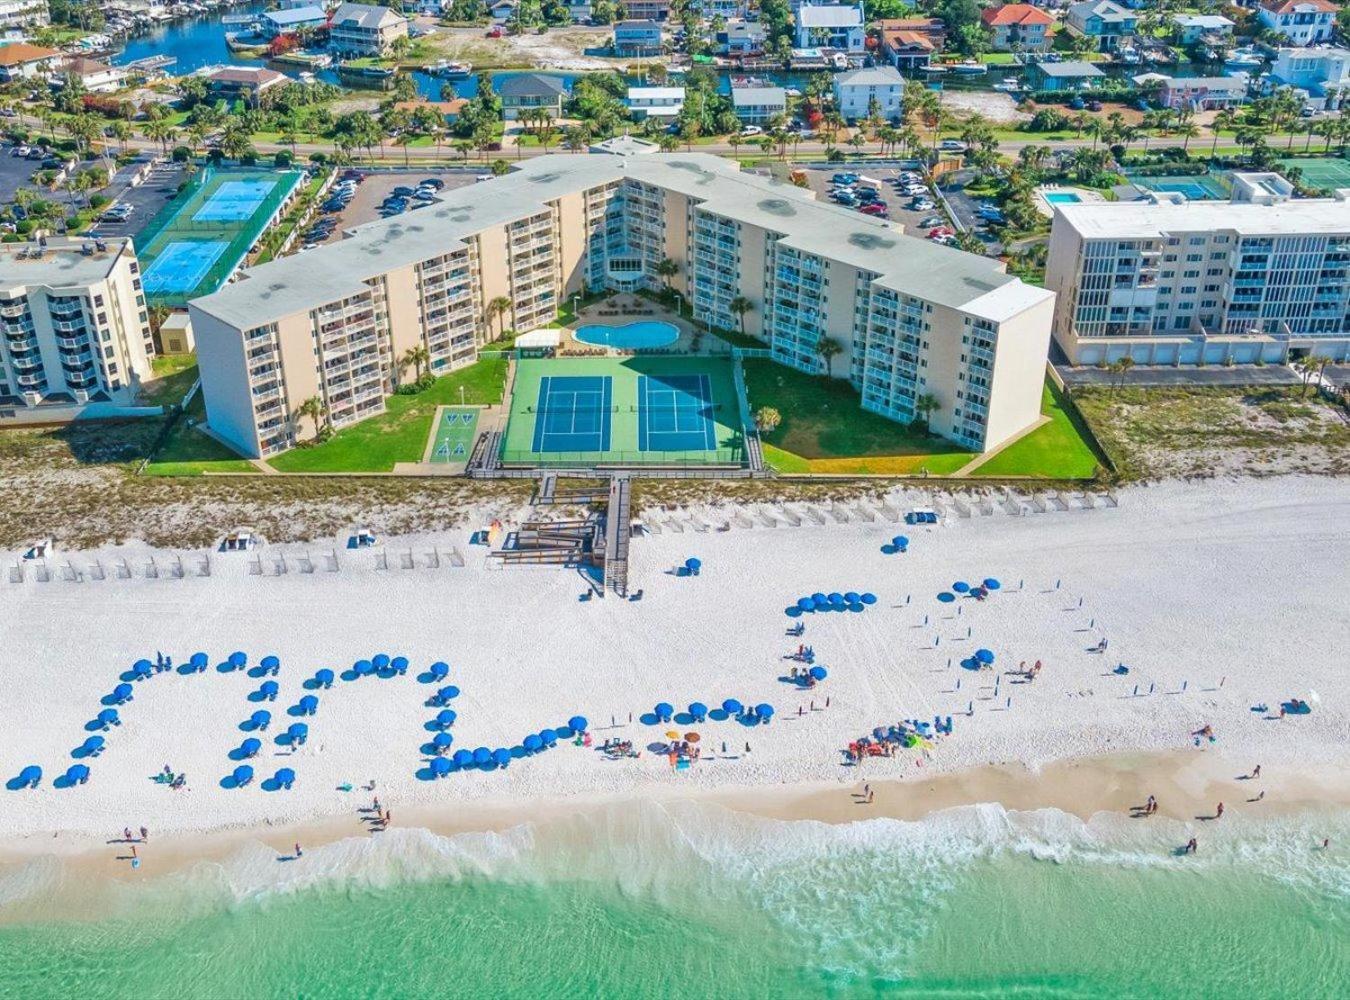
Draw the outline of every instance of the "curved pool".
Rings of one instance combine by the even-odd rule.
[[[671,323],[654,321],[638,321],[619,326],[591,325],[581,326],[574,331],[575,340],[592,345],[620,349],[641,349],[661,347],[674,343],[679,338],[679,329]]]

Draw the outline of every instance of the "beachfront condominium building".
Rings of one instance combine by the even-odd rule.
[[[41,27],[50,24],[48,0],[0,0],[0,29],[6,30]]]
[[[1049,247],[1046,284],[1057,296],[1054,337],[1073,364],[1105,364],[1126,356],[1141,364],[1213,364],[1281,361],[1307,352],[1343,360],[1350,357],[1350,207],[1344,192],[1329,199],[1291,199],[1292,185],[1275,174],[1234,174],[1232,202],[1188,201],[1178,196],[1157,195],[1145,202],[1057,205]]]
[[[337,428],[382,411],[410,348],[425,347],[438,374],[471,363],[479,347],[508,327],[524,333],[551,322],[564,302],[587,290],[674,290],[698,324],[734,331],[741,326],[781,363],[808,373],[847,377],[859,391],[863,408],[903,422],[922,419],[933,395],[931,427],[975,451],[995,447],[1038,421],[1053,297],[1006,274],[996,261],[905,236],[898,226],[818,201],[811,192],[765,177],[741,172],[736,162],[704,154],[643,155],[541,155],[500,178],[445,192],[443,201],[413,214],[356,228],[344,241],[246,271],[238,282],[190,304],[209,421],[216,434],[250,457],[277,453],[316,433],[311,420],[296,415],[306,401],[317,396]],[[658,273],[667,257],[678,265],[674,278]]]
[[[140,381],[149,378],[153,342],[137,258],[130,240],[87,241],[50,239],[43,243],[0,244],[0,402],[7,407],[30,408],[45,404],[77,405],[92,402],[133,403]]]

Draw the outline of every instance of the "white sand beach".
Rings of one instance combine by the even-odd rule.
[[[883,523],[747,529],[635,538],[629,579],[642,600],[578,600],[585,588],[574,573],[557,569],[490,569],[466,535],[390,542],[387,552],[459,547],[466,566],[377,571],[372,552],[340,552],[341,571],[250,576],[247,555],[214,556],[211,577],[0,583],[0,627],[7,683],[0,705],[0,781],[35,763],[45,774],[36,791],[0,791],[0,831],[17,854],[81,852],[129,826],[161,833],[280,827],[351,816],[371,798],[358,787],[371,781],[395,820],[505,802],[521,809],[542,799],[919,778],[1007,761],[1035,768],[1071,757],[1162,750],[1216,754],[1273,769],[1345,764],[1350,740],[1347,566],[1350,488],[1334,479],[1282,478],[1165,484],[1123,491],[1119,508],[955,520],[928,530]],[[437,659],[451,665],[454,748],[517,746],[525,735],[585,715],[596,741],[619,736],[645,749],[640,759],[614,760],[570,743],[495,771],[464,770],[435,781],[419,780],[435,688],[417,677]],[[775,706],[772,724],[748,727],[731,720],[673,727],[700,731],[703,758],[681,773],[646,748],[671,727],[640,722],[656,702],[720,704],[726,698]],[[200,649],[212,658],[204,674],[163,673],[138,683],[83,786],[54,788],[106,696],[135,660],[165,651],[179,664]],[[378,652],[409,657],[406,676],[339,681],[319,696],[307,745],[293,752],[273,743],[316,668],[340,672]],[[840,750],[878,725],[952,715],[955,729],[924,760],[913,751],[848,767]],[[297,772],[291,790],[223,789],[244,719],[262,707],[276,716],[254,764],[259,780],[284,766]],[[871,590],[880,600],[862,613],[808,615],[802,639],[786,637],[784,608],[806,593]],[[275,704],[249,701],[263,680],[215,668],[234,650],[282,660]],[[809,693],[781,681],[799,641],[811,645],[830,677]],[[937,602],[954,581],[989,577],[1004,585],[986,601]],[[151,550],[132,547],[70,559],[143,562]],[[958,664],[977,647],[996,652],[995,670],[976,672]],[[174,792],[150,779],[166,765],[188,776],[188,790]],[[1290,696],[1315,700],[1311,715],[1271,719]],[[703,560],[701,576],[683,579],[667,572],[692,555]],[[1030,685],[1005,672],[1039,659],[1045,668]],[[882,555],[881,546],[899,532],[911,538],[907,554]],[[1190,734],[1208,723],[1217,739],[1196,747]],[[1104,636],[1106,653],[1088,652]]]

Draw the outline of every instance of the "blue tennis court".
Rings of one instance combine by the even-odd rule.
[[[222,255],[229,244],[224,241],[177,241],[169,244],[156,256],[143,275],[143,287],[146,295],[184,293],[194,290],[211,267]]]
[[[716,450],[716,442],[710,378],[705,374],[674,374],[670,375],[641,375],[638,380],[638,448],[642,451],[677,451]]]
[[[218,187],[192,217],[194,222],[237,222],[249,219],[276,185],[276,180],[269,178],[227,181]]]
[[[554,452],[601,452],[609,450],[611,436],[612,378],[608,376],[545,376],[540,381],[532,449],[537,453]]]

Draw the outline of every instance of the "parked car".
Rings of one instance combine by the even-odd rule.
[[[831,176],[831,182],[837,184],[845,184],[849,185],[856,184],[860,176],[854,173],[837,173]]]
[[[410,197],[415,193],[413,188],[405,185],[401,185],[392,189],[391,195],[402,197]]]
[[[761,127],[753,125],[744,126],[740,131],[740,135],[745,136],[757,136],[762,134],[763,130]]]
[[[419,184],[419,187],[428,187],[440,191],[444,186],[444,181],[437,178],[430,178],[422,180]]]
[[[842,205],[853,207],[859,204],[858,198],[850,192],[842,192],[837,192],[832,195],[833,200]]]
[[[938,148],[942,151],[957,152],[965,152],[967,147],[964,143],[957,140],[946,139],[939,142]]]
[[[883,217],[888,217],[888,211],[887,207],[884,203],[875,202],[863,205],[858,209],[862,213],[870,216]]]
[[[945,218],[939,215],[934,215],[926,217],[919,222],[919,227],[924,228],[945,225],[946,221]]]

